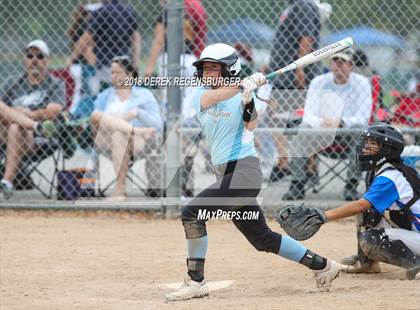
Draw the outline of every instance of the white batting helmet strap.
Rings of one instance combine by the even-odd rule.
[[[206,47],[201,54],[200,59],[193,63],[194,66],[197,67],[197,71],[201,71],[202,69],[203,62],[214,62],[222,64],[222,73],[226,72],[225,73],[231,76],[235,76],[239,74],[241,67],[238,53],[234,48],[226,44],[220,43],[216,43]]]

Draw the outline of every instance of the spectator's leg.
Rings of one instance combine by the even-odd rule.
[[[318,184],[319,184],[319,177],[318,166],[319,158],[317,154],[313,154],[308,160],[308,165],[306,175],[306,180],[312,183],[313,185]]]
[[[129,156],[127,156],[127,160],[124,160],[128,145],[128,135],[119,131],[114,131],[106,125],[110,125],[106,122],[102,122],[104,116],[99,112],[94,112],[91,119],[92,127],[92,134],[95,140],[95,144],[98,150],[105,152],[107,154],[111,153],[114,168],[116,176],[116,184],[112,195],[112,199],[119,198],[123,199],[126,195],[126,180],[128,168],[128,162]],[[124,167],[125,163],[127,168]]]
[[[10,107],[3,102],[0,102],[0,119],[3,120],[7,121],[9,123],[15,123],[26,129],[30,130],[35,128],[36,124],[36,122],[24,114]]]
[[[91,121],[93,125],[95,133],[103,127],[111,131],[115,131],[117,130],[126,134],[127,135],[131,134],[133,130],[133,126],[128,122],[121,118],[107,115],[101,112],[93,112],[91,117]]]
[[[33,131],[27,131],[21,127],[16,124],[11,124],[8,130],[7,138],[6,157],[5,173],[4,174],[3,179],[9,182],[13,182],[19,167],[23,155],[27,152],[32,149],[34,144],[33,139]]]
[[[283,200],[296,200],[305,198],[305,186],[307,179],[308,168],[308,164],[309,158],[315,156],[316,144],[318,141],[320,139],[312,134],[303,134],[301,135],[292,136],[289,145],[290,146],[289,151],[291,157],[290,168],[292,179],[289,190],[283,197]]]
[[[282,134],[276,134],[276,144],[278,155],[278,167],[285,169],[289,168],[288,162],[288,158],[287,141],[284,135]]]
[[[112,135],[112,159],[115,171],[117,178],[114,193],[111,195],[115,197],[122,196],[126,196],[126,184],[130,154],[132,154],[132,147],[130,141],[130,137],[123,133],[116,130]]]
[[[292,173],[292,178],[289,190],[283,197],[283,200],[293,200],[304,199],[305,195],[306,172],[307,170],[308,158],[302,157],[294,157],[291,161],[290,165],[291,175]]]
[[[317,169],[317,155],[315,154],[311,156],[310,156],[308,160],[308,173],[316,173]]]
[[[96,147],[100,150],[107,152],[112,150],[111,136],[112,132],[110,128],[109,128],[104,125],[106,124],[101,122],[102,118],[102,113],[100,112],[93,112],[91,118],[91,129],[92,138],[94,139]]]
[[[275,141],[278,157],[277,163],[273,168],[270,177],[270,182],[280,181],[283,177],[290,174],[288,159],[287,141],[283,134],[273,134]]]

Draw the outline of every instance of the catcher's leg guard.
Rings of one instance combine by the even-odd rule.
[[[415,254],[400,240],[389,240],[387,235],[385,233],[384,229],[371,229],[362,233],[360,237],[360,246],[365,255],[370,259],[390,264],[407,269],[415,269],[420,267],[420,257]]]
[[[357,246],[357,254],[346,257],[341,260],[341,263],[345,265],[351,265],[355,266],[357,265],[361,272],[366,269],[370,268],[374,262],[374,261],[370,260],[363,252],[360,247],[360,237],[362,232],[366,230],[366,228],[364,225],[364,218],[363,214],[358,214],[356,217],[356,224]]]

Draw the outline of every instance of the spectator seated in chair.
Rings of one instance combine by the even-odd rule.
[[[372,106],[372,98],[370,82],[366,77],[352,72],[353,66],[353,51],[349,49],[332,56],[330,60],[331,72],[316,77],[310,84],[306,98],[304,115],[301,127],[320,129],[328,128],[332,129],[329,137],[311,131],[307,136],[297,135],[295,143],[288,144],[293,146],[293,158],[291,162],[292,180],[289,190],[283,197],[284,200],[290,200],[305,199],[305,183],[307,182],[308,166],[313,166],[313,159],[317,152],[325,150],[339,140],[344,141],[347,148],[349,161],[347,169],[347,178],[344,193],[345,200],[352,200],[356,198],[360,175],[357,171],[354,157],[356,136],[336,137],[334,129],[341,128],[367,128]]]
[[[140,155],[148,148],[155,144],[161,134],[163,124],[158,104],[150,90],[130,85],[124,85],[125,78],[137,78],[137,73],[128,56],[120,56],[114,58],[111,65],[112,86],[99,94],[95,102],[95,109],[91,117],[92,134],[95,138],[95,143],[97,149],[111,155],[114,167],[117,177],[115,189],[110,199],[118,201],[123,201],[126,197],[126,182],[129,166],[130,158]],[[150,167],[146,163],[146,170]]]
[[[9,199],[13,192],[13,184],[18,173],[22,158],[36,152],[40,147],[40,140],[48,141],[56,136],[56,127],[55,122],[65,102],[65,86],[63,82],[49,75],[47,69],[50,54],[49,49],[45,42],[41,40],[35,40],[26,45],[24,58],[25,72],[20,76],[13,77],[6,81],[0,90],[0,123],[1,139],[0,144],[6,144],[5,157],[6,162],[4,172],[0,185],[4,198]]]

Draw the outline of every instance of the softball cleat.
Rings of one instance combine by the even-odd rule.
[[[346,267],[344,267],[332,260],[327,260],[327,265],[324,269],[320,270],[313,270],[317,288],[321,290],[323,292],[328,292],[334,279],[336,279],[339,275],[339,271]]]
[[[199,298],[203,297],[208,296],[209,292],[208,286],[205,280],[198,282],[194,281],[187,275],[184,280],[183,284],[176,290],[166,295],[166,301],[173,301],[186,300],[194,298]]]

